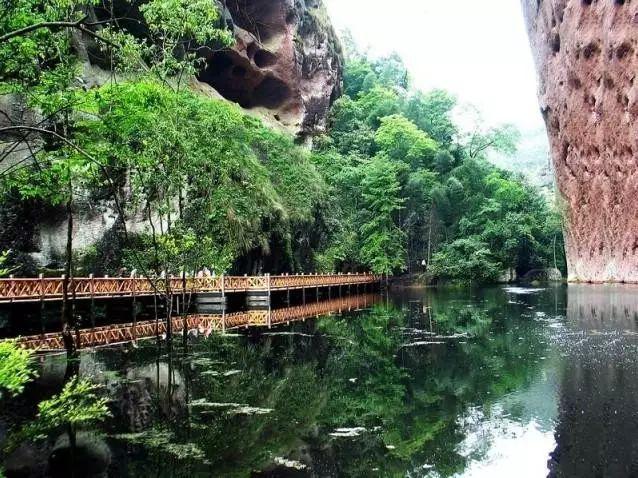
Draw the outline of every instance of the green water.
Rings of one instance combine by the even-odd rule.
[[[411,477],[638,476],[638,341],[638,295],[629,287],[570,286],[534,289],[496,288],[481,290],[450,289],[393,293],[369,309],[313,320],[264,333],[247,333],[227,336],[191,337],[186,352],[178,340],[171,351],[151,341],[83,354],[79,373],[103,384],[114,416],[98,429],[87,434],[112,477],[275,477],[402,476]],[[18,427],[32,414],[37,401],[59,391],[66,369],[61,357],[42,360],[40,377],[19,400],[3,404],[1,428]],[[26,445],[20,451],[31,476],[48,476],[47,456],[58,437],[53,436],[36,446]],[[75,476],[87,475],[86,468],[79,467]]]

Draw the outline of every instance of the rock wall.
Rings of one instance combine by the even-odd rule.
[[[225,0],[225,21],[234,31],[236,42],[233,48],[221,51],[210,52],[206,57],[207,67],[199,76],[200,81],[211,86],[226,99],[236,102],[244,108],[282,125],[303,138],[324,130],[329,107],[341,92],[342,64],[341,47],[321,0]]]
[[[638,69],[638,2],[627,0],[521,0],[539,75],[539,95],[541,110],[547,126],[558,187],[566,213],[566,240],[569,280],[597,282],[638,282],[638,85],[635,80]]]

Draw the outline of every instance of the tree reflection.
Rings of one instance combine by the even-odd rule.
[[[532,321],[504,320],[505,300],[500,293],[478,299],[440,293],[428,294],[413,302],[390,301],[367,310],[311,321],[264,333],[191,339],[187,351],[176,344],[168,352],[149,342],[136,349],[99,351],[95,359],[116,370],[107,384],[112,393],[115,419],[105,428],[114,454],[112,476],[190,477],[194,476],[368,476],[377,472],[385,476],[425,476],[434,471],[443,477],[464,471],[468,458],[458,451],[467,431],[460,420],[470,408],[479,407],[486,412],[507,393],[527,386],[539,371],[538,357],[544,354],[547,346],[535,339]]]

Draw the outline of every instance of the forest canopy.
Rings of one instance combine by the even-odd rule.
[[[533,269],[557,266],[564,270],[561,217],[536,188],[529,185],[524,178],[489,164],[488,155],[492,150],[507,154],[515,161],[519,133],[510,125],[463,132],[455,122],[456,98],[443,90],[423,92],[411,88],[409,74],[400,58],[395,55],[386,58],[372,59],[360,53],[350,44],[345,74],[344,94],[332,108],[329,133],[316,143],[316,157],[333,195],[339,198],[328,222],[335,227],[319,256],[319,262],[329,268],[336,264],[348,268],[370,267],[378,273],[423,272],[429,280],[495,282],[507,269],[523,274]]]

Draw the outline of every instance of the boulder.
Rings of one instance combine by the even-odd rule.
[[[111,452],[107,444],[97,435],[87,432],[79,432],[76,436],[76,444],[75,449],[71,449],[69,439],[66,433],[60,436],[56,441],[49,457],[49,475],[54,478],[58,477],[63,478],[74,476],[78,478],[106,478],[108,468],[111,462]]]

